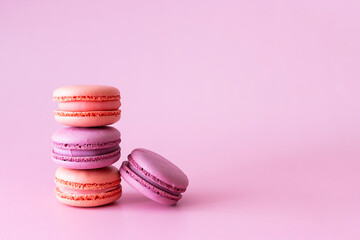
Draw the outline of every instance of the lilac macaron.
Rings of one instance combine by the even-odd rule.
[[[120,133],[116,128],[110,127],[84,128],[68,127],[59,130],[54,133],[52,137],[53,150],[52,153],[52,158],[55,163],[64,167],[74,169],[92,169],[105,167],[114,163],[120,159],[120,149],[119,144],[121,140],[120,137]]]
[[[187,177],[183,171],[167,159],[154,152],[140,148],[132,151],[128,157],[128,161],[124,161],[120,169],[120,173],[123,179],[134,188],[147,197],[159,203],[167,205],[175,205],[182,197],[182,193],[185,192],[189,182]]]

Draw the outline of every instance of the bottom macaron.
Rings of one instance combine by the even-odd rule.
[[[78,207],[93,207],[108,204],[115,201],[121,197],[122,193],[122,188],[120,184],[121,179],[118,169],[113,166],[109,166],[104,168],[83,170],[75,169],[68,169],[60,166],[56,171],[55,178],[56,187],[55,192],[56,198],[61,202],[68,205]]]

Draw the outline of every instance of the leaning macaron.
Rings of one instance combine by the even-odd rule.
[[[61,202],[70,206],[83,207],[93,207],[108,204],[115,201],[121,197],[122,191],[120,183],[121,181],[119,172],[117,168],[113,166],[107,166],[109,167],[98,169],[81,170],[75,169],[68,169],[60,166],[56,171],[55,176],[56,189],[55,190],[56,198]]]
[[[56,89],[53,94],[53,101],[58,102],[59,110],[54,111],[56,121],[65,125],[77,127],[92,127],[109,125],[117,122],[120,118],[121,110],[118,109],[121,105],[120,100],[120,93],[118,89],[110,86],[96,85],[74,85],[72,86],[67,86]]]
[[[121,142],[120,133],[116,128],[105,126],[106,127],[86,128],[81,128],[71,127],[63,128],[55,132],[52,136],[52,146],[53,144],[52,157],[53,161],[58,164],[67,168],[78,169],[90,169],[106,167],[114,163],[120,159],[121,151],[119,144]]]
[[[147,197],[159,203],[167,205],[175,205],[182,197],[182,193],[185,192],[188,185],[188,179],[184,172],[170,161],[156,153],[149,150],[139,148],[132,151],[128,157],[128,161],[123,161],[120,171],[122,178],[134,188]]]

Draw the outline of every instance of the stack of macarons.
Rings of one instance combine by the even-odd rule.
[[[59,109],[54,112],[56,121],[69,127],[63,128],[55,132],[52,137],[52,142],[53,146],[52,157],[53,161],[61,166],[56,170],[55,177],[56,188],[55,192],[58,200],[68,205],[80,207],[89,207],[98,206],[110,203],[120,198],[122,193],[120,173],[118,169],[111,165],[120,159],[120,132],[115,128],[107,126],[116,122],[120,119],[120,93],[118,89],[108,86],[86,85],[76,85],[63,87],[56,89],[53,94],[53,100],[58,102]]]
[[[158,154],[147,149],[137,148],[128,155],[128,161],[124,161],[119,170],[111,165],[120,159],[120,132],[115,128],[107,126],[116,122],[120,119],[120,93],[118,89],[108,86],[86,85],[77,85],[58,88],[54,91],[53,98],[59,105],[59,110],[54,111],[56,121],[69,127],[61,129],[53,134],[52,139],[53,148],[52,155],[53,161],[61,166],[56,170],[55,177],[56,188],[55,190],[56,196],[59,201],[68,205],[80,207],[91,207],[104,205],[115,201],[121,197],[122,191],[120,174],[127,183],[142,194],[152,200],[165,205],[174,205],[180,200],[188,185],[188,179],[184,172],[170,161]]]

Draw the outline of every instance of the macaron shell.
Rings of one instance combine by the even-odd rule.
[[[64,148],[83,149],[92,149],[105,148],[110,146],[104,143],[109,143],[120,140],[121,134],[116,128],[107,126],[105,127],[87,128],[83,128],[69,127],[63,128],[53,133],[52,138],[53,144],[55,144],[54,147]],[[62,144],[62,147],[57,145]],[[77,146],[71,146],[75,144]]]
[[[148,198],[152,200],[161,204],[168,205],[173,205],[177,203],[181,198],[181,194],[177,196],[172,195],[157,188],[142,179],[127,166],[128,162],[123,162],[123,163],[120,169],[120,173],[123,179],[130,185],[135,189]]]
[[[139,148],[132,151],[128,158],[132,162],[132,166],[136,165],[136,169],[145,174],[149,179],[151,181],[155,182],[165,188],[175,191],[184,192],[188,185],[188,179],[184,172],[174,164],[162,156],[156,153],[146,149]]]
[[[120,120],[121,110],[113,111],[97,111],[81,112],[61,111],[57,110],[55,113],[55,119],[58,123],[69,126],[78,127],[96,127],[110,125],[115,123]]]
[[[87,99],[85,98],[84,100],[88,101],[92,99],[98,101],[102,101],[105,99],[110,99],[114,100],[111,98],[105,98],[108,97],[113,97],[120,98],[120,93],[118,89],[114,87],[110,86],[100,85],[73,85],[69,86],[66,86],[58,88],[53,92],[53,96],[55,101],[74,101],[83,99],[81,98],[76,98],[79,97],[91,97]],[[90,98],[93,97],[101,97],[101,95],[105,97],[103,100],[100,98]]]
[[[57,199],[64,204],[76,207],[93,207],[105,205],[113,202],[117,200],[121,197],[122,193],[122,189],[120,185],[120,189],[119,189],[113,194],[105,193],[101,194],[81,195],[82,194],[76,195],[78,194],[69,195],[62,193],[56,188],[55,193]]]
[[[58,167],[55,173],[55,178],[61,179],[65,181],[77,183],[82,184],[93,184],[92,187],[94,183],[99,184],[105,184],[116,181],[120,180],[120,175],[119,171],[116,167],[112,166],[108,166],[108,167],[97,169],[80,170],[76,169],[71,169],[63,167]],[[93,188],[87,186],[86,188],[91,189]]]

